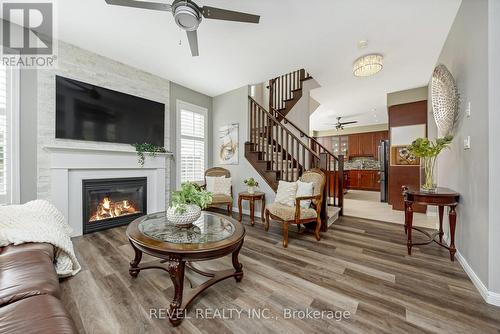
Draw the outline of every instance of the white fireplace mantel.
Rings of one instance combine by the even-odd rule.
[[[155,153],[155,158],[146,153],[146,159],[143,167],[138,166],[137,153],[133,148],[129,149],[92,148],[85,147],[65,146],[44,146],[44,149],[50,153],[50,162],[51,169],[57,168],[74,169],[80,169],[84,168],[95,169],[136,168],[165,168],[165,159],[174,155],[171,153]]]
[[[147,177],[147,213],[165,211],[166,203],[166,174],[168,170],[168,160],[172,153],[158,153],[153,157],[147,154],[145,159],[144,166],[139,165],[136,150],[130,149],[88,148],[69,146],[44,146],[44,150],[49,151],[50,170],[51,201],[63,214],[74,231],[73,236],[81,235],[83,230],[82,189],[82,181],[88,179],[138,177]]]

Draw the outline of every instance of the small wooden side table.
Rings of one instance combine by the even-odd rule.
[[[265,193],[261,192],[256,192],[252,194],[251,194],[247,192],[240,192],[238,198],[239,220],[241,223],[242,219],[242,200],[247,200],[249,201],[250,211],[251,225],[253,226],[255,223],[255,201],[257,200],[261,200],[261,218],[263,223],[265,219],[264,217],[265,203]]]
[[[405,204],[405,223],[404,228],[407,235],[407,241],[408,255],[411,255],[411,250],[413,245],[425,245],[434,242],[443,247],[449,250],[451,261],[454,261],[454,256],[456,252],[454,241],[455,241],[456,216],[456,207],[458,204],[460,195],[453,190],[446,188],[438,187],[435,192],[425,192],[404,186],[402,188]],[[432,234],[412,225],[413,221],[413,203],[438,206],[439,210],[439,230]],[[445,206],[449,206],[450,242],[450,247],[443,243],[443,215]],[[412,230],[419,231],[428,237],[427,241],[420,243],[412,243]],[[439,235],[439,241],[435,239]]]

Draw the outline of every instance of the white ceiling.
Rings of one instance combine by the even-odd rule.
[[[322,104],[312,117],[312,129],[317,130],[330,129],[335,116],[363,115],[350,118],[360,120],[360,125],[387,122],[386,93],[421,86],[427,84],[461,0],[230,0],[198,0],[197,4],[242,11],[261,15],[261,23],[257,25],[204,19],[198,30],[200,57],[191,57],[185,33],[178,30],[170,13],[106,5],[105,0],[57,0],[59,39],[171,80],[211,96],[220,94],[247,84],[261,82],[280,74],[303,67],[313,75],[322,87],[312,92],[314,97]],[[357,78],[352,75],[352,62],[361,55],[371,51],[384,54],[384,70],[371,78]],[[358,40],[369,40],[369,46],[362,50],[357,49]]]

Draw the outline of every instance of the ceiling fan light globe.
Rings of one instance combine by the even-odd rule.
[[[188,31],[192,31],[196,30],[201,22],[202,18],[198,10],[188,5],[180,5],[176,6],[173,12],[174,19],[177,25],[182,29]]]

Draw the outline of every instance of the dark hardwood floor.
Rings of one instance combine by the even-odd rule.
[[[173,291],[169,275],[161,270],[143,271],[135,280],[128,275],[128,264],[134,255],[122,227],[74,238],[74,245],[83,269],[77,276],[62,281],[63,300],[81,333],[414,333],[500,333],[500,309],[485,303],[459,264],[450,262],[448,251],[435,245],[415,247],[411,257],[407,256],[403,226],[348,217],[341,218],[317,243],[312,233],[298,233],[296,228],[290,228],[288,249],[282,248],[281,227],[276,223],[271,223],[271,229],[267,234],[260,223],[250,227],[245,216],[246,238],[240,256],[245,275],[241,283],[229,279],[211,287],[196,299],[191,306],[186,318],[177,329],[172,327],[167,319],[150,318],[150,314],[168,308]],[[327,318],[333,313],[324,313],[324,319],[285,319],[286,309],[311,310],[349,311],[351,316],[339,321]],[[231,259],[227,258],[201,263],[200,268],[231,268]],[[207,312],[218,312],[228,318],[203,319],[200,315],[209,316]],[[252,317],[247,315],[250,308],[260,312],[268,319],[257,319],[257,313]],[[204,281],[199,275],[189,274],[191,281],[196,284]],[[229,310],[241,310],[241,317],[234,311],[231,317]],[[142,262],[158,261],[146,256]]]

